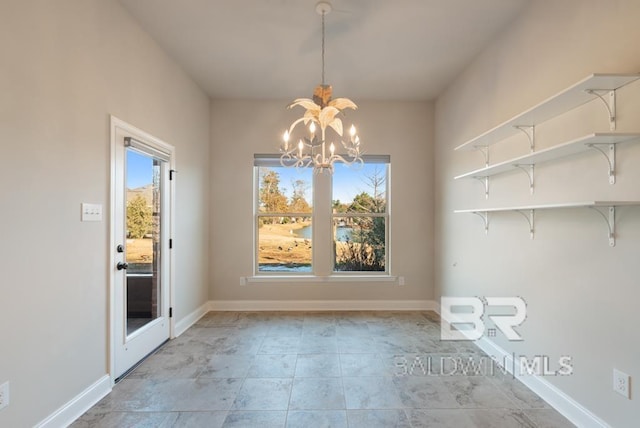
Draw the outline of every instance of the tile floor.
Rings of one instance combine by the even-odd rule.
[[[453,361],[482,362],[484,354],[469,342],[440,342],[437,315],[428,312],[211,312],[181,336],[169,342],[115,386],[112,392],[73,424],[72,428],[89,427],[299,427],[310,428],[333,427],[456,427],[535,427],[573,427],[570,423],[518,381],[485,364],[472,375],[464,374],[465,364]]]

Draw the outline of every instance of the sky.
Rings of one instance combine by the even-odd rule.
[[[357,166],[349,167],[341,163],[336,163],[334,168],[333,181],[333,195],[332,200],[339,200],[344,203],[352,201],[354,196],[363,192],[371,193],[372,190],[365,179],[373,175],[376,167],[381,168],[381,165],[373,164],[366,164],[361,167]],[[152,158],[127,149],[127,188],[132,189],[138,188],[152,183]],[[311,185],[314,172],[310,169],[303,169],[279,167],[275,168],[280,176],[280,187],[287,197],[291,198],[293,189],[292,182],[298,180],[305,180],[309,186],[305,198],[311,204]]]
[[[135,189],[152,183],[153,177],[153,160],[151,157],[143,155],[133,150],[127,150],[127,183],[126,187],[130,189]]]
[[[344,203],[352,201],[354,196],[363,192],[371,193],[372,191],[365,178],[373,175],[376,167],[382,168],[382,165],[370,164],[366,164],[361,167],[355,166],[350,168],[341,163],[336,163],[334,169],[333,182],[334,180],[332,200],[339,200]],[[288,168],[281,167],[275,168],[280,176],[280,187],[288,198],[292,196],[292,181],[303,179],[311,185],[313,174],[311,169],[298,170],[297,168]],[[305,197],[310,203],[311,189],[310,187]]]

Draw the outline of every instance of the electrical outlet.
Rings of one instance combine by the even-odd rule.
[[[618,370],[614,368],[613,375],[613,390],[628,399],[630,399],[630,377],[629,375]]]
[[[405,285],[405,278],[404,276],[400,276],[399,278],[398,276],[398,285],[403,286]]]
[[[9,405],[9,383],[8,381],[0,385],[0,410],[1,410]]]

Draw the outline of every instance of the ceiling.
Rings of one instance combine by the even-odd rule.
[[[332,0],[333,11],[326,16],[326,81],[333,86],[335,97],[343,96],[356,100],[428,100],[436,98],[486,45],[522,11],[528,0]],[[185,70],[213,99],[288,99],[311,96],[312,90],[321,80],[321,17],[315,11],[316,0],[119,0],[142,26]]]

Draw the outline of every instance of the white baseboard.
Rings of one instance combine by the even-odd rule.
[[[271,310],[286,311],[325,310],[429,310],[439,312],[438,302],[429,300],[395,301],[331,300],[289,301],[243,300],[241,301],[209,301],[177,322],[175,326],[176,336],[180,335],[195,323],[209,311],[267,311]],[[562,391],[540,376],[518,376],[520,381],[573,423],[580,427],[591,428],[611,428],[609,425]],[[36,428],[55,428],[69,425],[109,393],[112,389],[110,377],[105,375],[97,381],[45,419],[36,425]],[[474,343],[486,353],[506,362],[507,369],[511,372],[512,355],[489,339],[484,337]]]
[[[184,333],[185,331],[193,325],[208,312],[210,311],[210,302],[207,302],[198,308],[175,323],[174,337],[177,337]]]
[[[48,417],[36,425],[37,428],[56,428],[68,426],[108,394],[112,391],[111,379],[109,375],[105,375],[73,399],[64,405]],[[175,323],[175,336],[179,336],[196,322],[209,311],[210,302],[207,302]]]
[[[582,428],[611,428],[609,424],[602,420],[568,395],[552,384],[542,376],[532,375],[520,376],[516,373],[515,375],[517,379],[575,425]],[[506,370],[513,375],[513,354],[508,352],[491,340],[484,336],[473,343],[490,356],[495,357],[497,361],[503,362]],[[435,311],[440,314],[439,308]]]
[[[296,300],[270,301],[260,300],[243,300],[239,301],[209,301],[175,323],[175,336],[179,336],[206,314],[211,311],[286,311],[325,310],[339,311],[344,310],[435,310],[439,307],[435,301],[427,300],[311,300],[300,301]],[[69,425],[93,406],[110,392],[112,387],[109,375],[105,375],[92,385],[37,425],[36,428],[56,428]]]
[[[45,419],[36,425],[36,428],[56,428],[68,426],[112,391],[111,379],[108,375],[104,375],[97,381]]]
[[[607,423],[599,418],[568,395],[541,376],[532,375],[520,376],[516,373],[517,379],[539,396],[570,421],[578,427],[591,428],[612,428]],[[474,343],[481,349],[489,355],[497,357],[498,361],[504,362],[505,366],[509,373],[513,375],[513,354],[511,354],[485,337],[484,337]]]
[[[208,307],[210,311],[335,311],[358,310],[436,310],[437,302],[429,300],[313,300],[243,300],[235,301],[226,300],[222,301],[208,301]]]

